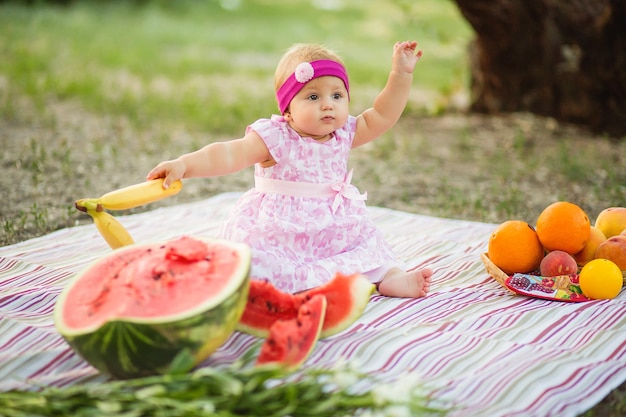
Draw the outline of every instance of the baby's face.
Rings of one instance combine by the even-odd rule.
[[[349,96],[342,79],[332,76],[324,76],[309,81],[292,100],[285,116],[291,127],[304,137],[311,137],[315,139],[326,139],[333,132],[345,124],[349,116]]]

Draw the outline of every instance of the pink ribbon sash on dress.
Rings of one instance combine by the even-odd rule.
[[[334,197],[331,209],[335,212],[342,198],[365,201],[367,198],[367,192],[361,194],[355,186],[351,185],[353,170],[350,170],[344,180],[333,183],[315,183],[292,181],[273,179],[255,176],[255,189],[261,192],[286,195],[297,197],[304,197],[325,198]]]

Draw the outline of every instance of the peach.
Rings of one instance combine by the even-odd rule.
[[[573,256],[564,251],[556,250],[548,253],[542,260],[540,264],[540,272],[541,276],[549,277],[575,274],[578,269],[577,263]]]
[[[626,271],[626,235],[619,235],[608,238],[597,247],[595,254],[595,259],[608,259],[617,265],[622,271]]]
[[[597,248],[599,244],[606,240],[604,233],[598,228],[594,226],[591,226],[591,230],[590,237],[585,246],[581,251],[573,255],[573,256],[577,263],[581,267],[587,263],[595,258],[595,253]]]
[[[613,236],[619,235],[622,231],[626,229],[626,207],[612,207],[604,209],[600,212],[595,221],[595,227],[599,228],[603,232],[607,239]]]

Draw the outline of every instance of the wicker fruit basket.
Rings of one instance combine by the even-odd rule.
[[[481,253],[481,259],[486,269],[487,273],[497,281],[501,285],[509,291],[515,293],[509,288],[505,285],[505,281],[510,277],[496,265],[491,261],[487,253]],[[570,284],[569,280],[566,276],[562,276],[558,282],[557,280],[555,287],[558,288],[566,288]],[[622,271],[624,285],[626,286],[626,271]]]
[[[486,269],[487,273],[497,281],[501,285],[508,290],[513,293],[513,291],[508,288],[505,284],[506,279],[510,277],[491,261],[487,253],[481,253],[481,259]]]

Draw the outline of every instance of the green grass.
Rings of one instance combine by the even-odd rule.
[[[190,128],[226,132],[241,128],[241,119],[250,120],[275,111],[272,83],[274,66],[285,49],[295,42],[319,42],[337,50],[346,60],[355,87],[372,83],[380,86],[386,77],[392,45],[396,40],[417,39],[429,62],[416,76],[416,83],[439,94],[447,95],[464,83],[466,66],[463,57],[463,46],[470,33],[469,28],[458,15],[454,5],[447,1],[425,1],[415,7],[420,19],[411,20],[403,16],[397,2],[345,2],[346,8],[330,11],[313,8],[310,1],[243,1],[237,10],[224,10],[217,1],[150,2],[139,8],[135,2],[81,2],[71,7],[2,5],[0,11],[0,73],[10,80],[9,94],[28,94],[42,109],[49,98],[78,100],[89,110],[106,114],[123,114],[139,126],[145,126],[156,120],[182,123]],[[11,115],[10,99],[4,101],[2,113]]]

